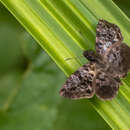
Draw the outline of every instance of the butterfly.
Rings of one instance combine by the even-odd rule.
[[[96,52],[92,51],[84,51],[83,53],[84,57],[88,59],[90,61],[86,64],[85,64],[76,71],[68,78],[63,86],[60,91],[60,95],[66,98],[72,99],[91,98],[95,95],[102,100],[110,100],[114,98],[117,95],[121,82],[120,78],[124,78],[127,74],[130,69],[130,47],[123,43],[123,38],[120,30],[118,26],[114,24],[110,23],[105,20],[101,19],[98,23],[96,29]]]

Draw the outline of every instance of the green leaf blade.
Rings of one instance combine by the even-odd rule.
[[[130,25],[129,20],[123,12],[110,0],[103,1],[101,0],[76,0],[64,1],[66,0],[61,1],[55,0],[57,1],[49,0],[51,1],[44,0],[38,1],[33,1],[29,0],[25,2],[24,0],[2,0],[2,2],[12,13],[20,22],[32,35],[63,71],[68,75],[69,75],[81,66],[86,61],[79,59],[75,59],[67,61],[64,59],[71,58],[78,56],[82,54],[83,49],[93,49],[94,47],[95,31],[94,31],[99,18],[102,18],[116,24],[120,27],[124,37],[124,40],[128,45],[130,40],[129,34],[130,36],[130,30],[129,32]],[[120,89],[119,95],[111,101],[106,102],[100,101],[96,98],[90,100],[96,109],[100,114],[109,124],[113,129],[119,129],[126,130],[130,128],[129,123],[130,118],[128,113],[130,113],[129,108],[130,100],[130,95],[129,91],[130,89],[128,85],[123,85]],[[124,83],[129,84],[130,81],[123,80]]]

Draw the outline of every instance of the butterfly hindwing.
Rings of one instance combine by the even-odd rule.
[[[96,84],[94,83],[95,81],[95,65],[90,63],[88,64],[86,64],[81,67],[68,78],[63,87],[60,91],[60,95],[65,97],[67,98],[74,99],[87,98],[91,98],[94,94],[95,92],[93,84]]]
[[[117,95],[119,87],[119,82],[115,81],[117,80],[113,78],[112,75],[108,74],[110,73],[105,72],[102,70],[103,71],[98,71],[96,77],[96,83],[95,92],[96,96],[103,100],[109,100],[113,98]]]
[[[99,20],[98,25],[97,23],[96,34],[96,52],[103,56],[112,45],[117,42],[120,41],[119,43],[122,42],[123,38],[119,28],[117,25],[110,23],[104,20]]]

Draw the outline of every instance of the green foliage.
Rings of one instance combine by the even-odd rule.
[[[126,15],[130,18],[130,1],[128,0],[123,0],[125,1],[119,0],[113,0],[119,7],[120,9],[121,7],[122,11],[124,11]]]
[[[0,7],[2,12],[0,15],[0,35],[1,33],[0,42],[0,58],[1,62],[0,67],[0,113],[0,130],[62,130],[73,130],[71,129],[79,130],[92,129],[90,130],[98,129],[96,130],[105,129],[110,129],[103,119],[101,119],[94,109],[90,106],[89,102],[85,100],[79,101],[72,101],[63,99],[59,95],[59,91],[65,80],[65,76],[48,56],[39,46],[25,30],[23,30],[7,11],[1,5]],[[98,128],[96,124],[97,124],[98,122]]]
[[[95,35],[95,28],[99,18],[105,19],[116,24],[120,27],[124,37],[124,42],[129,43],[130,39],[129,35],[130,33],[129,29],[130,27],[129,18],[110,0],[50,0],[34,0],[36,1],[29,0],[23,1],[25,0],[1,0],[1,1],[17,19],[32,35],[38,42],[45,51],[49,54],[56,63],[63,71],[65,74],[69,75],[73,72],[83,64],[87,62],[85,59],[81,60],[81,58],[68,61],[64,60],[67,58],[74,57],[81,55],[84,49],[94,49]],[[95,97],[90,100],[94,107],[113,129],[119,129],[126,130],[130,128],[129,119],[129,113],[130,115],[129,106],[130,97],[129,84],[129,75],[125,80],[124,78],[123,84],[120,89],[118,96],[113,100],[104,102],[99,100]],[[30,47],[27,49],[25,44],[23,47],[26,59],[33,60],[34,66],[39,64],[34,62],[34,60],[31,56],[32,54],[34,58],[37,51],[37,48],[33,48],[35,52],[28,53],[28,50]],[[60,129],[63,127],[56,127]],[[67,117],[67,114],[63,115]],[[73,103],[73,101],[68,101]],[[82,101],[85,102],[86,100]],[[30,65],[33,66],[33,64]]]

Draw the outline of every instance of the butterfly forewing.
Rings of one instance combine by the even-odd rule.
[[[109,73],[113,73],[113,77],[117,77],[122,78],[126,76],[129,69],[128,69],[130,65],[130,47],[129,47],[125,44],[122,43],[123,38],[119,28],[117,25],[110,23],[104,20],[99,20],[97,27],[96,34],[96,52],[101,55],[102,58],[103,56],[104,62],[104,63],[108,64],[106,65],[107,70]]]
[[[60,91],[60,95],[66,97],[66,98],[75,99],[86,98],[90,98],[94,95],[95,91],[94,89],[95,75],[95,64],[88,63],[90,64],[86,64],[81,67],[74,73],[68,78],[63,87]]]
[[[103,56],[107,51],[108,49],[109,48],[115,43],[119,41],[121,41],[118,43],[122,42],[123,38],[119,28],[117,25],[113,24],[110,23],[104,20],[99,20],[98,25],[97,23],[96,34],[96,49],[97,53],[98,53]]]

